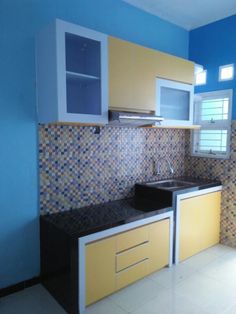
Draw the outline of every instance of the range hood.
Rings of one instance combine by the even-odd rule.
[[[113,110],[109,110],[108,114],[109,118],[109,126],[124,127],[136,127],[151,126],[164,120],[163,117],[145,113],[137,113],[121,111]]]

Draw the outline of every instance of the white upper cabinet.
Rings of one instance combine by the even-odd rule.
[[[193,125],[193,92],[194,88],[193,85],[189,84],[182,83],[170,80],[162,79],[157,78],[156,83],[156,110],[157,114],[163,116],[164,121],[160,124],[168,126],[189,126]]]
[[[83,27],[59,20],[55,20],[50,26],[41,31],[37,39],[37,87],[38,109],[38,123],[70,122],[75,123],[98,124],[106,124],[108,117],[108,69],[107,36],[103,34]]]

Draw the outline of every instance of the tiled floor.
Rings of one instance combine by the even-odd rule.
[[[236,250],[222,245],[218,245],[193,257],[177,266],[170,268],[166,268],[126,288],[103,300],[91,306],[86,310],[85,314],[128,314],[126,313],[138,314],[236,314]],[[1,299],[0,300],[0,314],[65,314],[65,312],[41,285],[37,285]]]

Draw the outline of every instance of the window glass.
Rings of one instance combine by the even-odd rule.
[[[204,70],[195,74],[195,85],[202,85],[206,84],[207,72],[208,71]]]
[[[230,65],[220,66],[219,69],[219,80],[221,81],[225,80],[229,80],[233,79],[234,73],[234,65],[232,64]]]
[[[198,94],[194,95],[196,100],[194,106],[194,116],[195,123],[200,124],[201,128],[192,132],[192,155],[197,156],[204,157],[229,158],[229,148],[231,128],[231,112],[232,94],[232,90],[221,90],[223,91],[218,91]]]

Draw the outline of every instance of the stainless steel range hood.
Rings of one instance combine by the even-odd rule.
[[[109,122],[108,126],[125,127],[136,127],[151,126],[164,120],[163,117],[145,113],[137,113],[121,111],[113,110],[109,110]]]

